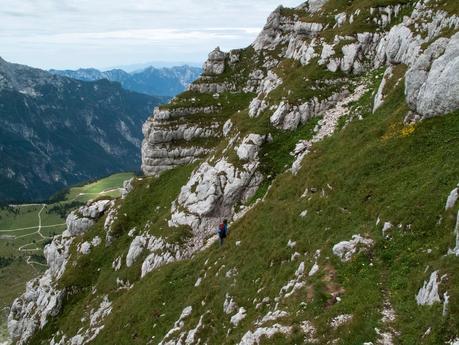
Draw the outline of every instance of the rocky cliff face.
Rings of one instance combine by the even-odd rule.
[[[90,205],[69,217],[68,231],[73,236],[61,276],[51,276],[53,301],[46,289],[31,300],[27,292],[16,301],[10,315],[10,331],[19,344],[48,342],[52,344],[123,343],[171,344],[395,344],[399,343],[456,344],[459,340],[457,316],[457,251],[458,225],[457,183],[459,167],[459,152],[454,144],[459,128],[458,6],[444,1],[382,1],[373,6],[365,1],[347,2],[312,0],[292,9],[280,7],[273,12],[262,32],[250,47],[225,53],[218,48],[210,53],[201,77],[168,104],[158,107],[143,126],[142,167],[146,176],[129,182],[123,199],[100,205]],[[230,220],[230,235],[223,247],[216,245],[215,227],[224,217]]]
[[[154,106],[162,101],[157,98],[130,92],[123,89],[117,84],[105,80],[94,82],[83,82],[53,75],[45,71],[0,60],[0,158],[2,163],[0,167],[0,201],[44,200],[66,186],[120,171],[137,170],[140,162],[139,150],[142,137],[140,126]]]

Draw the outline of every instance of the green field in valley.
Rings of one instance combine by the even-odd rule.
[[[119,188],[122,187],[123,182],[128,179],[129,179],[135,175],[132,173],[119,173],[97,181],[78,187],[71,188],[65,198],[67,202],[77,201],[84,202],[101,196],[118,197],[120,194]]]
[[[7,340],[6,326],[5,322],[9,306],[15,298],[25,290],[25,283],[47,268],[42,248],[51,240],[53,236],[65,230],[65,218],[70,211],[91,200],[102,197],[116,198],[120,196],[120,190],[124,181],[134,176],[134,173],[120,173],[84,185],[73,187],[60,194],[62,200],[47,204],[35,204],[9,205],[0,208],[0,311],[0,345]]]

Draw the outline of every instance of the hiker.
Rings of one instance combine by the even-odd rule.
[[[226,219],[224,219],[222,224],[219,225],[218,230],[217,232],[220,240],[220,244],[222,247],[225,238],[227,237],[228,233],[228,223]]]

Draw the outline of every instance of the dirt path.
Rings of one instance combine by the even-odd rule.
[[[42,243],[48,240],[53,238],[42,234],[42,229],[55,227],[65,225],[65,223],[42,226],[42,218],[41,216],[47,205],[45,204],[27,204],[23,205],[9,205],[14,207],[27,206],[42,206],[37,215],[38,219],[38,225],[36,226],[20,228],[12,229],[8,229],[0,230],[0,233],[7,233],[26,230],[36,230],[22,235],[16,236],[11,236],[11,240],[17,240],[19,239],[36,235],[38,235],[42,238],[40,240],[27,243],[19,247],[18,250],[20,252],[27,253],[38,252],[42,250],[42,247],[37,244]],[[35,261],[34,262],[29,254],[26,259],[27,264],[31,265],[35,269],[34,264],[45,267],[48,265]],[[29,248],[33,246],[33,248]]]
[[[6,232],[5,233],[18,231],[25,230],[35,229],[38,227],[36,226],[31,226],[33,227],[18,228],[14,229],[0,230],[0,233]],[[58,224],[42,226],[40,227],[43,228],[50,228],[64,225],[67,223],[60,223]]]
[[[42,220],[41,215],[43,211],[47,205],[45,204],[40,204],[42,207],[38,213],[38,225],[36,226],[20,228],[12,229],[4,229],[0,230],[0,233],[7,233],[19,231],[37,229],[36,231],[30,232],[23,235],[16,236],[12,236],[12,239],[15,240],[31,236],[38,234],[43,240],[49,239],[53,238],[42,234],[42,229],[56,227],[61,226],[66,224],[62,223],[50,225],[42,225]],[[20,247],[18,251],[32,251],[31,249],[25,250],[24,248],[33,244],[34,243],[30,243]],[[22,205],[25,206],[31,206],[29,205]],[[42,242],[41,240],[37,243]],[[33,205],[36,206],[38,205]]]

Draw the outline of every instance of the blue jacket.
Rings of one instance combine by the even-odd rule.
[[[220,226],[221,224],[218,226],[217,233],[220,237],[226,237],[228,234],[228,225],[226,224],[224,224],[224,228],[223,233],[220,229]]]

